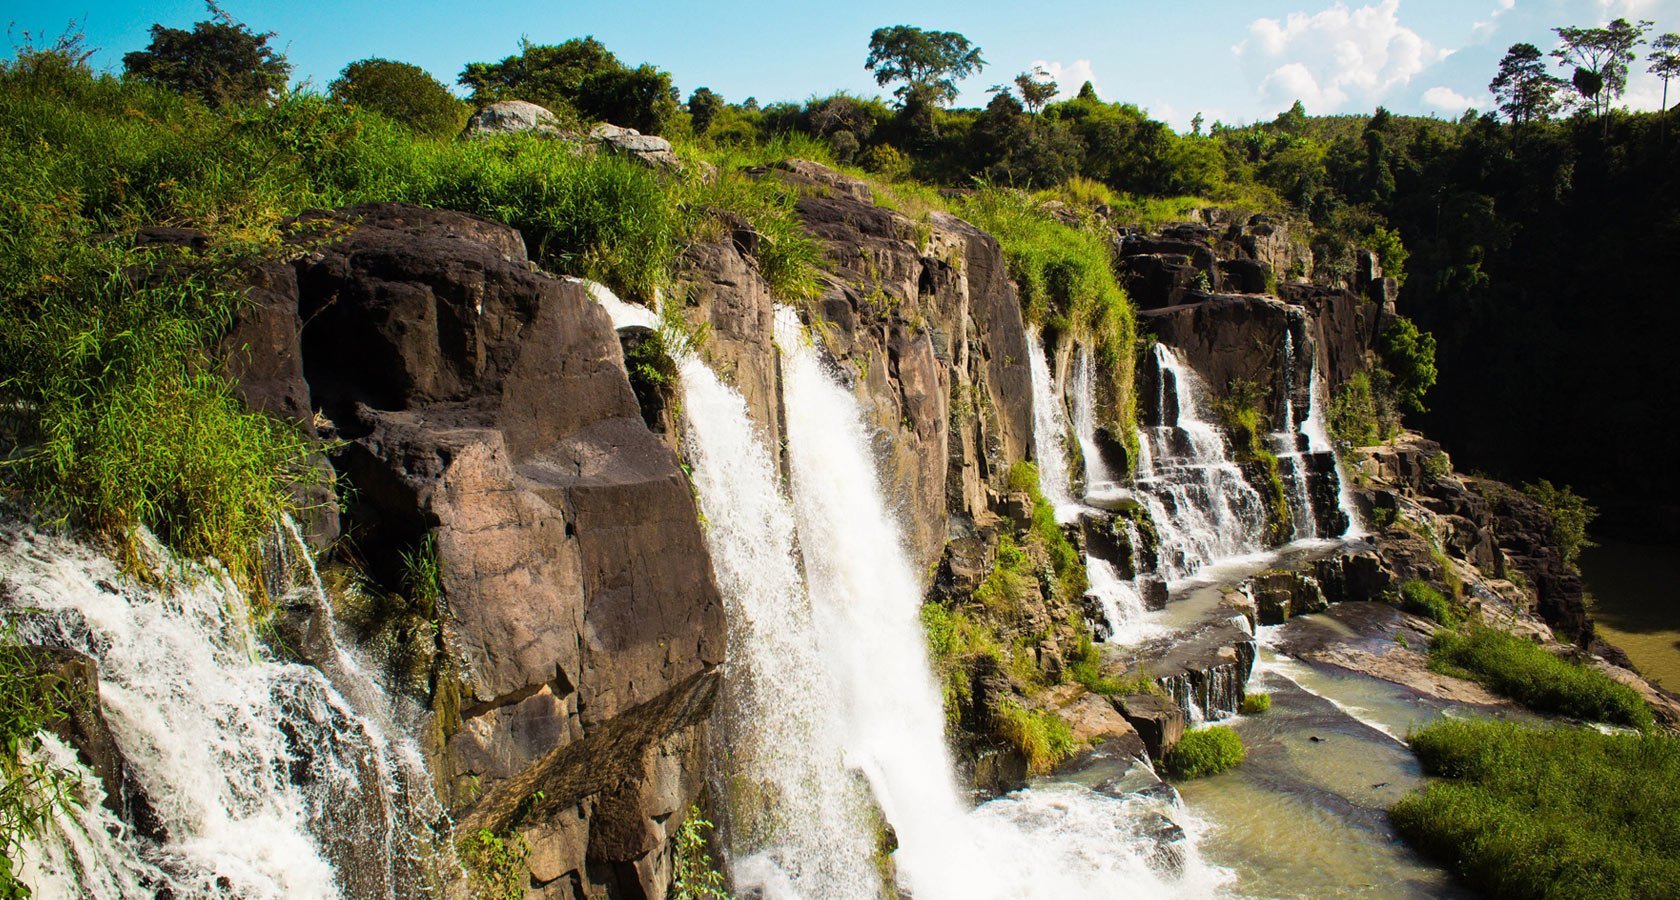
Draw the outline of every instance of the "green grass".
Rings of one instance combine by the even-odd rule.
[[[1400,586],[1401,607],[1407,611],[1449,627],[1455,626],[1462,621],[1463,617],[1448,597],[1420,579],[1409,579]]]
[[[1027,760],[1029,773],[1040,774],[1050,771],[1056,764],[1070,756],[1077,748],[1068,724],[1052,711],[1028,709],[1011,700],[1004,700],[993,711],[993,731],[995,735],[1020,751]]]
[[[1271,708],[1272,700],[1270,694],[1262,692],[1252,692],[1246,694],[1240,706],[1239,712],[1243,715],[1256,715],[1265,713]]]
[[[1012,190],[986,187],[953,203],[954,212],[997,238],[1018,288],[1025,319],[1040,326],[1047,335],[1066,334],[1091,346],[1112,402],[1107,407],[1110,427],[1128,443],[1129,456],[1135,457],[1136,408],[1134,390],[1136,323],[1132,304],[1114,275],[1109,245],[1101,230],[1068,226],[1052,218],[1031,196]]]
[[[1225,726],[1213,726],[1186,732],[1180,741],[1166,753],[1162,761],[1163,770],[1171,777],[1177,779],[1192,779],[1217,774],[1241,764],[1247,755],[1241,740],[1234,730]]]
[[[1089,586],[1084,560],[1055,519],[1054,509],[1040,491],[1037,468],[1033,463],[1023,461],[1014,465],[1008,473],[1007,483],[1010,490],[1026,492],[1031,498],[1033,511],[1028,533],[1029,545],[1047,556],[1056,580],[1055,587],[1060,598],[1067,600],[1080,597]]]
[[[716,178],[665,177],[611,156],[580,157],[562,142],[517,135],[461,142],[423,137],[385,118],[309,93],[292,93],[269,105],[213,111],[165,90],[34,59],[0,65],[0,410],[0,431],[15,440],[0,463],[0,477],[54,518],[126,540],[144,526],[186,556],[216,556],[248,584],[258,537],[288,508],[309,447],[295,430],[244,410],[211,351],[240,306],[242,267],[284,255],[285,221],[304,210],[378,201],[398,201],[471,212],[518,228],[540,266],[601,281],[628,298],[646,300],[670,283],[674,264],[686,244],[718,236],[722,218],[741,217],[764,235],[759,266],[779,298],[796,301],[813,295],[820,252],[794,216],[792,190],[730,170]],[[153,225],[187,226],[210,234],[213,250],[202,255],[133,247],[128,235]]]
[[[1446,779],[1400,801],[1390,812],[1396,828],[1410,842],[1492,897],[1555,898],[1668,898],[1680,890],[1680,742],[1667,734],[1603,734],[1586,728],[1529,729],[1503,722],[1446,720],[1426,728],[1409,738],[1427,773]]]
[[[1532,641],[1483,626],[1470,626],[1464,631],[1440,631],[1433,640],[1430,651],[1430,669],[1446,674],[1474,679],[1536,711],[1573,717],[1582,720],[1649,729],[1654,724],[1651,709],[1635,691],[1601,673],[1553,655]]]

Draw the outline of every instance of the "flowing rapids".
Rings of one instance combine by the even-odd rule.
[[[417,748],[392,723],[390,702],[330,636],[330,618],[305,552],[294,552],[295,532],[281,532],[282,565],[294,573],[277,605],[311,604],[327,627],[333,657],[319,667],[286,661],[258,640],[246,613],[250,603],[224,573],[172,559],[154,545],[148,552],[153,568],[168,577],[162,588],[138,583],[103,555],[79,543],[19,527],[0,532],[0,575],[7,586],[6,611],[22,641],[79,650],[99,663],[101,708],[136,786],[157,824],[142,835],[103,808],[100,784],[60,745],[48,740],[45,750],[60,767],[80,776],[81,804],[74,815],[59,815],[46,837],[28,848],[23,875],[41,897],[204,897],[407,897],[427,892],[443,840],[432,828],[442,818]]]

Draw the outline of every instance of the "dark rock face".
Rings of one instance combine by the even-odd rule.
[[[1186,716],[1178,704],[1171,698],[1152,694],[1138,694],[1117,698],[1114,702],[1115,706],[1133,727],[1147,748],[1149,755],[1158,761],[1182,738],[1186,723]]]
[[[1584,647],[1592,645],[1595,628],[1584,604],[1584,583],[1578,570],[1566,562],[1551,536],[1554,522],[1550,512],[1538,501],[1502,483],[1479,479],[1466,479],[1465,484],[1475,495],[1486,501],[1489,515],[1487,523],[1507,564],[1533,587],[1540,615],[1559,635]]]
[[[490,818],[527,836],[534,884],[566,883],[587,894],[662,896],[670,878],[667,839],[699,792],[701,739],[725,645],[723,615],[689,487],[671,447],[650,431],[626,375],[620,343],[607,316],[579,283],[534,272],[517,231],[476,217],[395,204],[379,204],[303,217],[303,239],[316,242],[294,271],[259,272],[257,314],[241,328],[253,361],[246,389],[254,404],[283,415],[318,412],[345,444],[333,461],[352,491],[345,529],[374,576],[400,584],[400,555],[434,539],[445,602],[439,612],[441,670],[433,764],[447,802],[471,821]],[[556,786],[542,812],[512,822],[501,806],[507,787],[536,780]]]
[[[888,494],[902,499],[898,506],[913,556],[922,571],[929,571],[940,558],[955,516],[961,526],[987,520],[1009,468],[1029,455],[1031,444],[1031,391],[1025,330],[1018,302],[997,241],[965,222],[937,212],[925,227],[873,203],[870,188],[855,179],[805,161],[791,160],[760,172],[801,188],[796,210],[810,233],[825,245],[830,264],[812,317],[821,319],[823,345],[855,378],[855,391],[864,398]]]
[[[1248,584],[1258,610],[1260,625],[1280,625],[1291,616],[1323,611],[1328,604],[1323,590],[1313,575],[1298,571],[1283,569],[1272,569],[1249,578]]]

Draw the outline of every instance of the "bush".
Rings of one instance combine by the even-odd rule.
[[[1443,625],[1451,627],[1459,623],[1462,617],[1447,597],[1427,583],[1418,579],[1410,579],[1402,584],[1400,588],[1401,605],[1406,611],[1429,619]]]
[[[1178,779],[1192,779],[1220,773],[1242,763],[1246,755],[1241,739],[1234,730],[1225,726],[1213,726],[1188,732],[1163,758],[1163,769],[1169,776]]]
[[[992,730],[994,735],[1019,750],[1027,760],[1029,772],[1039,774],[1047,772],[1062,760],[1072,755],[1076,747],[1070,727],[1060,716],[1050,711],[1026,709],[1013,700],[1003,700],[993,710]]]
[[[1437,381],[1436,358],[1436,342],[1432,333],[1420,331],[1411,320],[1402,317],[1381,334],[1377,343],[1383,368],[1393,376],[1394,395],[1400,405],[1415,412],[1427,412],[1424,397]]]
[[[1566,661],[1526,639],[1482,626],[1472,626],[1465,631],[1441,631],[1434,637],[1430,652],[1432,670],[1483,682],[1494,690],[1540,712],[1560,714],[1584,720],[1649,729],[1654,724],[1651,710],[1636,691],[1580,664]]]
[[[438,137],[453,137],[462,129],[467,111],[466,105],[452,95],[443,84],[416,65],[377,58],[371,58],[350,63],[328,87],[333,98],[374,111],[410,128],[420,134]]]
[[[1260,692],[1252,692],[1245,695],[1241,704],[1239,711],[1242,715],[1258,715],[1269,711],[1273,699],[1268,693]]]
[[[1427,774],[1446,779],[1400,801],[1390,812],[1395,827],[1407,840],[1492,897],[1651,898],[1672,896],[1680,875],[1680,741],[1666,734],[1607,735],[1585,728],[1530,729],[1504,722],[1444,720],[1409,738]]]
[[[1541,479],[1538,483],[1525,484],[1522,489],[1528,495],[1546,507],[1553,520],[1550,536],[1570,565],[1576,564],[1581,550],[1596,546],[1587,536],[1588,528],[1597,515],[1598,510],[1583,497],[1577,494],[1568,486],[1554,486],[1549,480]]]

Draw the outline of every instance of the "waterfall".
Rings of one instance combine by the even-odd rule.
[[[1143,428],[1137,481],[1140,497],[1150,509],[1160,540],[1160,574],[1169,580],[1187,577],[1215,559],[1253,552],[1262,546],[1266,517],[1262,499],[1243,477],[1221,432],[1208,421],[1207,391],[1199,376],[1170,348],[1157,341],[1153,353],[1157,386],[1152,426]]]
[[[1127,804],[1078,786],[1022,791],[969,812],[962,801],[944,736],[944,718],[919,619],[921,589],[904,547],[899,526],[888,511],[859,402],[825,364],[791,309],[778,310],[776,340],[783,353],[788,462],[799,538],[815,620],[835,681],[832,700],[842,712],[845,758],[864,772],[901,845],[896,856],[902,881],[918,898],[1066,898],[1173,895],[1185,891],[1188,881],[1213,877],[1190,850],[1183,880],[1169,884],[1148,865],[1129,829]]]
[[[1320,453],[1334,453],[1334,446],[1328,434],[1323,415],[1325,385],[1319,374],[1316,352],[1312,366],[1308,414],[1303,421],[1301,430],[1306,439],[1309,452]],[[1337,486],[1338,507],[1348,523],[1341,537],[1345,539],[1359,538],[1366,533],[1347,478],[1342,470],[1342,462],[1338,454],[1333,472]]]
[[[880,879],[872,863],[873,835],[862,786],[848,774],[841,751],[844,732],[833,699],[836,693],[818,646],[818,634],[796,556],[794,516],[763,440],[753,429],[744,399],[690,353],[680,364],[685,442],[718,584],[725,599],[730,631],[722,723],[730,768],[757,793],[750,809],[735,809],[731,831],[737,886],[760,886],[775,896],[868,897],[879,893]]]
[[[1033,391],[1033,438],[1041,492],[1056,512],[1058,520],[1069,521],[1077,517],[1078,507],[1074,494],[1067,441],[1070,430],[1061,394],[1056,385],[1037,329],[1031,326],[1028,331],[1029,366]],[[1086,457],[1087,467],[1092,461]]]
[[[405,897],[426,894],[441,836],[431,830],[441,816],[417,748],[389,724],[390,702],[335,643],[325,668],[337,670],[344,689],[319,668],[282,660],[258,640],[246,613],[250,603],[223,571],[174,559],[152,542],[146,549],[153,570],[168,575],[161,587],[135,581],[99,552],[67,539],[11,526],[0,532],[0,572],[4,572],[6,613],[22,642],[74,649],[98,661],[100,706],[134,784],[146,798],[158,826],[142,834],[105,811],[98,782],[82,769],[85,805],[57,819],[44,840],[28,848],[26,868],[39,896]],[[305,603],[330,620],[306,553],[302,555],[306,577],[293,577],[283,604]],[[62,768],[76,769],[73,755],[48,740],[46,750]]]

